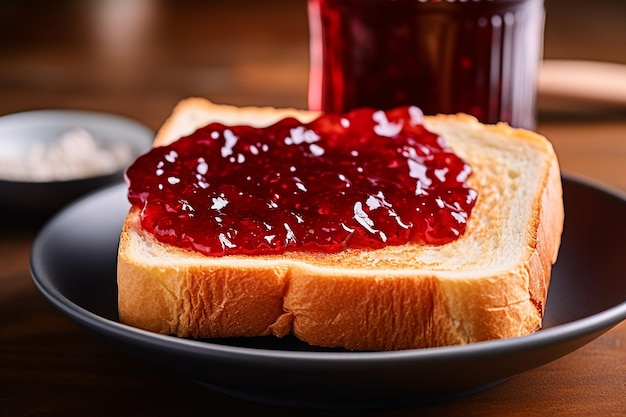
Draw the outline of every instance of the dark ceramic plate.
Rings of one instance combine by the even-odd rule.
[[[116,253],[120,228],[128,208],[124,185],[107,188],[76,202],[55,216],[44,228],[36,239],[31,256],[31,268],[34,282],[47,300],[76,322],[117,344],[121,348],[149,362],[221,392],[260,402],[322,408],[371,408],[439,401],[485,389],[515,375],[550,362],[583,346],[626,318],[626,198],[576,180],[564,178],[566,221],[560,257],[554,269],[543,330],[529,336],[450,347],[390,352],[351,352],[313,348],[291,338],[242,338],[206,341],[189,340],[155,334],[122,325],[117,321],[116,288]]]

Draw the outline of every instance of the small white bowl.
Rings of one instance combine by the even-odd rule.
[[[109,184],[122,181],[124,171],[135,158],[149,150],[154,138],[154,132],[146,126],[136,121],[117,115],[99,112],[76,110],[38,110],[12,114],[0,117],[0,163],[4,162],[4,166],[0,168],[0,210],[16,211],[47,215],[51,214],[75,199],[91,191]],[[71,155],[52,158],[48,155],[42,158],[43,149],[57,148],[63,136],[75,131],[81,131],[83,142],[66,142],[64,150]],[[111,152],[114,148],[124,150],[126,157],[115,159],[115,163],[109,162],[108,166],[100,164],[100,170],[96,172],[89,165],[92,157],[94,164],[98,163],[98,159],[111,158]],[[13,163],[22,167],[28,164],[39,165],[40,159],[42,171],[35,175],[28,175],[30,168],[20,173],[21,169],[16,170],[16,175],[9,175],[11,170],[6,168]],[[75,174],[59,176],[55,168],[63,169],[75,162],[77,158],[88,161]],[[85,140],[89,141],[89,146],[81,146]],[[39,159],[33,161],[33,152]]]

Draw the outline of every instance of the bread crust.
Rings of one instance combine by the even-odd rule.
[[[410,244],[373,250],[348,250],[335,254],[291,252],[280,255],[207,257],[189,250],[162,244],[140,227],[139,209],[131,208],[121,234],[118,261],[118,295],[120,320],[124,323],[152,331],[184,337],[204,338],[292,334],[313,345],[360,350],[391,350],[443,346],[525,335],[540,329],[553,264],[557,258],[563,223],[562,189],[558,161],[550,143],[538,134],[512,128],[505,124],[487,126],[466,115],[426,116],[426,127],[443,136],[454,151],[469,162],[475,171],[468,182],[480,193],[465,234],[458,240],[439,247]],[[155,146],[163,146],[211,121],[228,119],[231,124],[268,124],[287,116],[295,116],[306,122],[317,114],[292,109],[244,108],[217,105],[201,98],[190,98],[179,103],[156,136]],[[510,207],[501,208],[510,194],[520,195]],[[512,161],[512,157],[526,157],[525,165]],[[523,170],[533,168],[532,175]]]

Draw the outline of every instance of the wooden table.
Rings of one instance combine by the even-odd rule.
[[[220,2],[139,0],[73,1],[6,0],[0,3],[0,114],[42,108],[84,108],[124,114],[157,129],[177,100],[190,95],[206,96],[218,101],[239,104],[306,107],[308,60],[305,0],[237,1]],[[57,416],[302,415],[352,415],[347,413],[289,409],[261,405],[223,396],[148,366],[94,337],[48,305],[35,289],[28,271],[28,255],[41,221],[22,215],[0,213],[0,415],[5,416]],[[622,323],[593,342],[566,357],[516,377],[490,390],[443,404],[381,412],[364,412],[360,415],[569,416],[626,416],[626,323]],[[578,173],[626,192],[626,111],[615,107],[609,111],[560,114],[542,112],[538,130],[552,138],[565,171]],[[549,0],[545,52],[548,58],[600,59],[626,63],[625,3],[620,0],[590,2],[581,0]]]

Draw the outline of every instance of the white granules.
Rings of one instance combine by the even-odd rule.
[[[42,182],[77,179],[112,173],[132,162],[131,148],[120,144],[107,146],[101,145],[90,133],[83,129],[77,128],[66,132],[57,139],[50,143],[36,142],[31,145],[25,153],[5,148],[4,150],[0,149],[0,178],[8,180]]]

